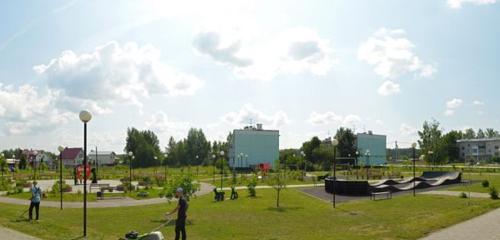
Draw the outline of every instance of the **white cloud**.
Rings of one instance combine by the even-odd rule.
[[[49,88],[61,93],[61,103],[70,107],[90,107],[99,112],[109,112],[109,107],[116,103],[124,103],[142,106],[142,98],[148,97],[155,94],[176,95],[187,95],[192,94],[202,86],[203,82],[194,76],[180,72],[160,62],[160,51],[151,45],[139,46],[135,43],[128,43],[122,46],[116,42],[110,42],[104,45],[99,46],[92,52],[78,54],[70,50],[63,51],[59,57],[50,60],[48,64],[37,65],[32,68],[39,74],[45,77]]]
[[[316,75],[325,75],[337,61],[332,56],[332,52],[329,41],[320,37],[316,31],[306,28],[295,28],[266,35],[250,34],[241,33],[241,27],[236,27],[228,31],[220,30],[203,30],[196,34],[193,43],[194,48],[201,54],[209,56],[216,61],[230,67],[238,77],[266,80],[272,79],[279,75],[288,74],[310,73]]]
[[[454,98],[446,102],[446,108],[447,108],[444,113],[445,116],[451,116],[455,114],[455,111],[463,105],[463,100],[459,98]]]
[[[446,102],[446,107],[449,109],[455,109],[461,107],[463,104],[463,100],[458,98],[454,98]]]
[[[145,124],[147,129],[151,130],[156,133],[163,135],[174,136],[174,137],[185,136],[190,128],[190,124],[188,122],[174,121],[169,120],[165,112],[159,111],[154,114],[151,117]]]
[[[199,32],[195,37],[193,43],[194,46],[200,53],[208,55],[212,57],[216,61],[238,67],[246,67],[252,64],[252,60],[250,59],[238,56],[241,46],[241,42],[237,41],[229,43],[229,45],[225,46],[222,45],[221,38],[220,34],[216,32]]]
[[[242,107],[239,111],[226,113],[222,118],[224,122],[236,127],[241,127],[245,125],[248,125],[251,120],[254,123],[262,123],[264,126],[264,128],[269,128],[278,129],[283,126],[289,124],[290,121],[287,115],[284,111],[278,111],[273,114],[266,114],[255,108],[252,104],[247,104]]]
[[[345,116],[339,115],[331,111],[329,111],[322,113],[312,112],[309,117],[308,122],[313,125],[326,125],[335,124],[348,127],[351,127],[362,122],[362,118],[357,115],[351,114]]]
[[[456,110],[450,109],[446,109],[444,113],[445,116],[450,116],[454,115],[455,111]]]
[[[4,122],[3,127],[3,132],[8,135],[36,134],[41,131],[47,131],[67,122],[72,118],[77,118],[77,114],[56,108],[57,98],[57,93],[47,90],[44,92],[31,85],[23,85],[17,88],[11,85],[6,86],[0,85],[0,116]]]
[[[462,8],[463,4],[467,4],[482,5],[495,4],[496,2],[496,0],[447,0],[447,5],[451,8],[455,9],[459,9]]]
[[[391,81],[386,81],[379,87],[377,92],[381,95],[386,96],[392,95],[400,93],[400,85]]]
[[[400,131],[402,135],[415,135],[418,131],[417,129],[405,123],[402,123],[400,126]]]
[[[378,30],[367,40],[361,44],[358,50],[358,59],[364,61],[373,66],[376,74],[387,79],[392,79],[408,73],[412,73],[422,77],[431,77],[437,71],[434,66],[423,63],[414,51],[415,46],[410,40],[406,38],[406,32],[401,29],[392,29],[382,28]]]
[[[480,106],[484,105],[485,103],[479,100],[474,100],[473,103],[473,105]]]

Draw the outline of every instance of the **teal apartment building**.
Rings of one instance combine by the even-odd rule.
[[[378,135],[374,134],[370,131],[367,133],[358,133],[356,142],[358,154],[357,165],[364,166],[373,166],[382,165],[386,164],[386,135]]]
[[[248,126],[243,129],[237,129],[233,130],[233,137],[231,143],[229,155],[229,164],[231,168],[254,168],[260,164],[268,163],[273,167],[275,162],[279,157],[279,130],[266,130],[262,128],[262,124],[257,124],[257,126]]]

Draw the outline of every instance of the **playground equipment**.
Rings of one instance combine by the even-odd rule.
[[[231,188],[231,195],[230,199],[233,200],[239,199],[238,198],[238,193],[233,185]]]
[[[224,194],[225,194],[222,190],[221,192],[217,191],[217,188],[214,188],[213,191],[215,195],[214,198],[214,200],[218,202],[219,201],[224,201]]]
[[[445,185],[460,183],[461,181],[461,172],[424,172],[421,176],[402,180],[386,179],[373,184],[371,184],[367,181],[351,181],[338,179],[335,181],[330,177],[325,178],[325,191],[331,194],[334,190],[336,194],[345,195],[363,196],[378,192],[396,192],[417,189],[421,189]]]

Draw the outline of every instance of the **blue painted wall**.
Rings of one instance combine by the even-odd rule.
[[[358,161],[358,165],[363,165],[367,166],[368,165],[373,166],[378,165],[382,165],[386,163],[386,135],[379,135],[359,133],[357,135],[357,149],[359,153]],[[366,151],[369,150],[370,154],[367,157]]]
[[[241,167],[250,167],[262,163],[270,163],[273,167],[275,162],[279,157],[279,131],[275,130],[256,130],[251,129],[247,130],[233,130],[233,143],[231,147],[230,154],[229,164],[232,168],[234,163],[236,168]],[[240,152],[244,155],[248,155],[248,158],[239,158]]]

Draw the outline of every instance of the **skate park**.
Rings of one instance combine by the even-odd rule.
[[[375,183],[370,183],[367,181],[346,180],[338,179],[334,182],[332,177],[325,178],[325,191],[329,193],[335,192],[337,194],[351,196],[367,196],[372,193],[389,192],[393,193],[396,192],[409,191],[415,189],[424,189],[453,184],[459,184],[462,180],[460,172],[427,171],[422,173],[422,175],[418,177],[413,177],[401,180],[389,179],[381,180]]]

